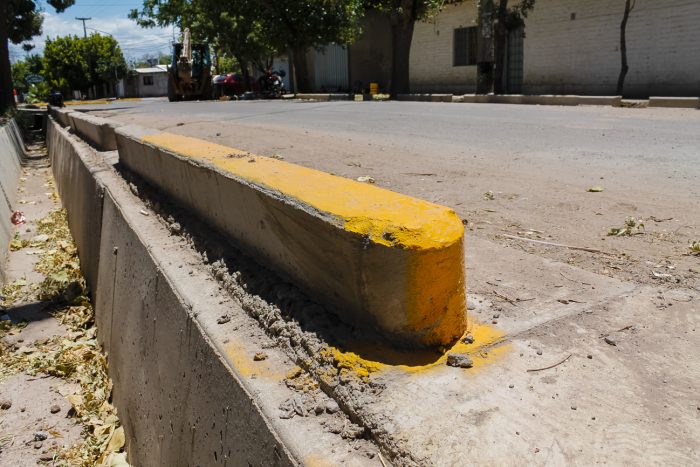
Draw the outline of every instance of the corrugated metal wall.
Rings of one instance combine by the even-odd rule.
[[[349,89],[348,76],[348,53],[346,48],[335,44],[329,44],[322,49],[315,51],[315,86],[319,92],[328,92],[345,91]]]

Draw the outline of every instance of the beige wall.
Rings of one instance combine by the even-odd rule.
[[[537,94],[568,94],[609,95],[615,93],[617,77],[620,69],[619,30],[624,2],[605,0],[538,0],[535,9],[526,20],[523,92]],[[700,95],[700,0],[638,0],[628,23],[628,56],[630,68],[625,87],[626,94],[634,96],[663,95]],[[452,30],[457,27],[475,25],[476,13],[475,1],[471,0],[458,5],[447,7],[433,20],[416,24],[411,54],[411,84],[413,92],[474,92],[476,67],[452,67]]]
[[[410,79],[412,92],[444,92],[461,93],[474,92],[476,81],[476,66],[453,67],[453,30],[460,27],[476,26],[477,9],[475,1],[470,0],[458,5],[447,6],[441,13],[431,20],[416,23],[412,42],[410,64]]]
[[[524,91],[532,93],[614,94],[620,68],[619,29],[624,3],[605,0],[538,0],[537,6],[526,22]],[[643,96],[651,94],[674,95],[700,95],[700,89],[700,0],[637,0],[636,7],[631,14],[627,28],[628,59],[630,68],[626,82],[626,93]],[[570,19],[573,12],[576,20]]]

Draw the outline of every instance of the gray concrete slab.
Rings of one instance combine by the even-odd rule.
[[[83,274],[93,294],[98,289],[98,276],[102,210],[104,188],[94,174],[110,169],[103,159],[90,150],[88,145],[74,137],[65,129],[61,127],[52,120],[48,124],[47,144],[58,191],[64,207],[68,210],[68,223],[79,253]]]

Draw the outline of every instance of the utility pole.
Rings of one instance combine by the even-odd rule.
[[[74,19],[81,21],[82,21],[83,25],[84,32],[84,36],[85,40],[87,38],[86,27],[86,21],[91,20],[91,18],[89,17],[77,17]],[[87,58],[90,71],[90,75],[92,75],[93,68],[92,66],[92,62],[90,53],[88,50],[88,56]]]
[[[85,38],[87,37],[86,30],[86,24],[85,22],[92,19],[93,18],[87,17],[77,17],[74,19],[81,21],[82,21],[83,25],[84,32],[84,36]]]

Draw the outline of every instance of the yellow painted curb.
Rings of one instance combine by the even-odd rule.
[[[341,317],[349,309],[354,324],[365,324],[395,338],[403,344],[418,346],[444,345],[452,342],[463,334],[466,327],[463,223],[452,209],[374,186],[275,159],[253,155],[243,151],[197,139],[169,133],[150,133],[142,131],[138,132],[138,142],[149,149],[141,156],[122,155],[128,147],[120,145],[120,158],[136,172],[143,171],[146,178],[157,184],[169,185],[181,198],[190,196],[163,175],[169,171],[168,153],[198,165],[204,162],[241,184],[285,202],[290,212],[280,214],[278,205],[268,213],[252,213],[234,205],[237,200],[231,199],[231,209],[250,219],[259,217],[262,224],[272,216],[287,222],[296,216],[314,217],[334,227],[330,233],[309,232],[309,241],[298,238],[258,250],[306,289],[317,293],[340,309]],[[328,270],[322,259],[306,266],[304,252],[315,248],[328,253]],[[339,279],[333,290],[323,290],[318,271]],[[224,213],[208,213],[220,225],[232,225],[220,220]],[[117,135],[130,136],[129,128],[117,130]],[[186,203],[195,206],[202,201],[182,199]],[[253,235],[241,234],[241,238],[250,243]],[[255,235],[270,235],[268,230],[260,229]],[[198,184],[191,191],[205,189]],[[203,206],[201,210],[210,210],[211,205]],[[276,251],[282,248],[296,251]],[[155,149],[158,155],[150,155]]]

